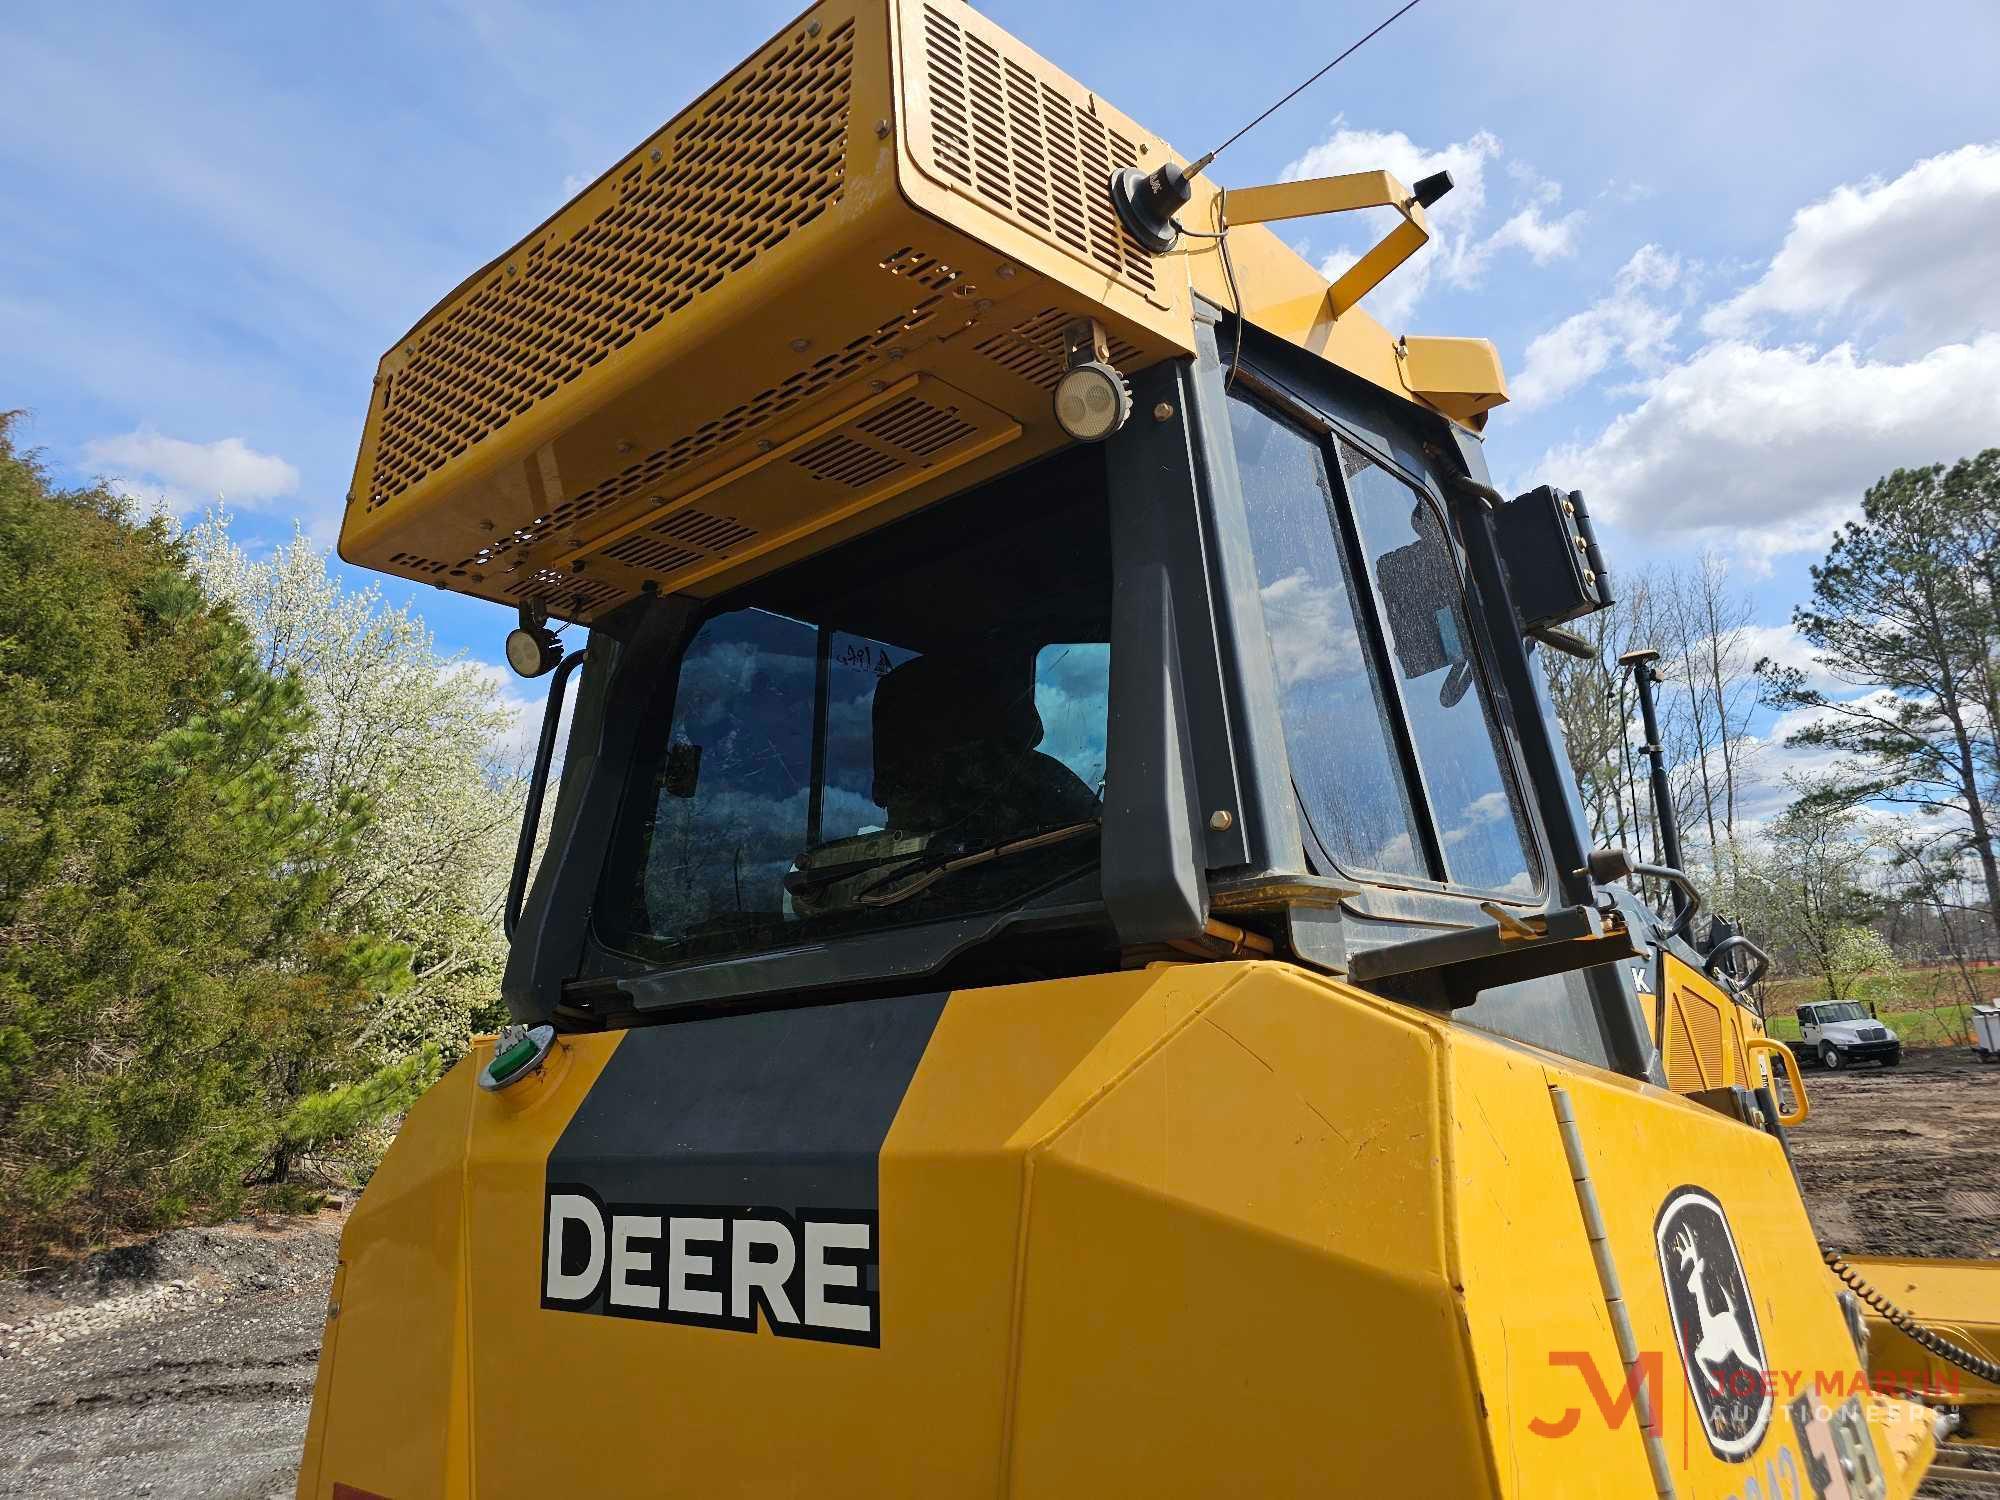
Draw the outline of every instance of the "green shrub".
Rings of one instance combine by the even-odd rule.
[[[123,500],[103,488],[57,493],[32,457],[15,451],[0,418],[0,1261],[19,1262],[55,1246],[232,1210],[252,1182],[284,1178],[290,1154],[404,1107],[436,1065],[421,1057],[384,1064],[354,1040],[383,997],[407,982],[408,951],[331,921],[332,873],[365,830],[368,810],[354,797],[317,805],[301,793],[299,770],[312,721],[297,681],[267,672],[237,616],[209,602],[191,573],[184,545],[163,520],[138,521]]]

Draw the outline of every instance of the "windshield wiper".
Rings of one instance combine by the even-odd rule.
[[[853,891],[848,898],[855,905],[878,907],[896,904],[915,896],[956,871],[1072,840],[1101,828],[1101,819],[1091,819],[965,852],[912,869],[907,864]]]

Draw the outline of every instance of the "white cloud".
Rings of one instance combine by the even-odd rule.
[[[2000,229],[2000,147],[1973,145],[1919,162],[1893,180],[1842,187],[1796,213],[1784,242],[1749,287],[1709,309],[1699,322],[1709,340],[1683,356],[1669,344],[1692,276],[1652,246],[1628,263],[1612,293],[1536,338],[1513,389],[1526,407],[1552,400],[1618,364],[1638,376],[1637,401],[1591,437],[1551,448],[1534,468],[1537,476],[1585,488],[1599,514],[1632,527],[1725,545],[1757,568],[1779,554],[1820,549],[1873,481],[1896,467],[1949,461],[1992,444],[2000,430],[2000,284],[1985,263]],[[1785,318],[1793,331],[1782,339],[1765,330]]]
[[[1800,637],[1792,624],[1742,626],[1735,636],[1743,658],[1750,664],[1766,658],[1781,668],[1796,668],[1804,674],[1806,686],[1837,695],[1852,690],[1817,664],[1814,648]]]
[[[1739,827],[1753,837],[1797,799],[1793,781],[1813,781],[1828,776],[1852,756],[1841,750],[1824,746],[1791,746],[1786,743],[1789,738],[1816,723],[1835,722],[1839,716],[1832,708],[1798,708],[1779,713],[1759,734],[1748,736],[1737,752],[1738,765],[1750,768],[1751,773],[1739,791],[1738,809]],[[1854,703],[1872,702],[1875,706],[1893,710],[1895,696],[1883,688],[1845,700]],[[1885,816],[1892,822],[1907,822],[1910,815],[1902,810]],[[1818,686],[1837,687],[1823,676]]]
[[[1347,601],[1328,586],[1312,582],[1303,566],[1260,590],[1281,688],[1325,678],[1341,678],[1351,674],[1360,658],[1360,647]]]
[[[1852,331],[1891,327],[1904,354],[2000,326],[2000,279],[1993,274],[1993,246],[2000,241],[2000,144],[1972,144],[1918,162],[1892,181],[1873,180],[1842,186],[1796,213],[1783,245],[1757,281],[1708,313],[1702,326],[1713,336],[1741,336],[1773,319],[1792,318],[1817,323],[1846,314]]]
[[[299,470],[281,457],[256,450],[236,436],[202,444],[141,429],[118,436],[91,440],[84,445],[82,462],[121,492],[144,503],[157,504],[177,516],[185,516],[219,501],[235,509],[265,510],[272,501],[296,493],[300,482]]]
[[[1683,274],[1679,259],[1650,244],[1636,252],[1616,275],[1613,292],[1536,337],[1529,345],[1521,372],[1509,384],[1514,403],[1529,409],[1565,395],[1605,370],[1617,359],[1634,368],[1656,368],[1669,351],[1669,342],[1680,321],[1679,314],[1661,305],[1652,294],[1673,286]]]
[[[1751,560],[1820,547],[1870,482],[1893,468],[1953,458],[1991,442],[2000,425],[2000,332],[1945,346],[1903,363],[1868,360],[1845,342],[1823,351],[1804,346],[1765,347],[1739,338],[1712,343],[1649,382],[1641,404],[1615,418],[1594,440],[1552,448],[1538,465],[1538,474],[1585,490],[1600,515],[1645,532],[1703,533],[1748,553]]]
[[[1622,205],[1627,205],[1644,201],[1657,195],[1657,189],[1645,183],[1614,178],[1607,181],[1598,194],[1598,198]]]
[[[1543,219],[1539,206],[1531,205],[1510,217],[1484,243],[1484,252],[1488,254],[1503,248],[1518,248],[1528,253],[1536,265],[1546,265],[1550,260],[1566,257],[1574,253],[1581,214],[1573,212],[1555,220]]]
[[[1551,218],[1548,212],[1560,196],[1560,186],[1516,161],[1504,165],[1516,185],[1520,207],[1496,229],[1487,228],[1489,167],[1502,158],[1504,148],[1499,138],[1486,131],[1436,149],[1420,146],[1401,131],[1352,130],[1337,120],[1332,135],[1286,167],[1285,180],[1385,169],[1406,185],[1444,170],[1452,175],[1454,189],[1425,212],[1431,229],[1431,242],[1371,293],[1365,304],[1373,315],[1392,328],[1402,327],[1417,304],[1434,283],[1466,288],[1478,284],[1492,256],[1507,249],[1525,252],[1538,265],[1573,253],[1581,212]],[[1366,229],[1348,236],[1321,264],[1322,273],[1333,279],[1397,221],[1392,209],[1358,214]]]

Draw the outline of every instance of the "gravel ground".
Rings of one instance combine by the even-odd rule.
[[[252,1500],[293,1494],[342,1215],[334,1211],[314,1217],[176,1231],[147,1242],[99,1253],[55,1274],[0,1284],[0,1496],[148,1496],[163,1500]]]
[[[0,1284],[0,1496],[150,1496],[162,1500],[259,1500],[292,1494],[343,1212],[184,1231],[94,1255],[56,1273]],[[1981,1068],[1968,1050],[1910,1050],[1901,1069],[1807,1074],[1814,1116],[1791,1135],[1794,1153],[1821,1238],[1858,1253],[2000,1258],[2000,1067]],[[1933,1480],[1920,1491],[1925,1500],[1991,1500],[2000,1490]],[[2000,1472],[2000,1459],[1957,1450],[1945,1462]]]

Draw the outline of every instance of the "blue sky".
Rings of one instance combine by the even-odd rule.
[[[1430,0],[1220,159],[1224,184],[1386,165],[1408,179],[1447,164],[1460,187],[1434,211],[1438,240],[1371,299],[1392,328],[1493,337],[1522,399],[1494,416],[1488,450],[1502,479],[1580,484],[1610,519],[1613,568],[1718,546],[1738,557],[1773,650],[1831,523],[1880,472],[2000,442],[2000,123],[1992,108],[2000,13],[1989,1],[1636,5],[1580,0]],[[528,6],[514,3],[142,6],[17,2],[0,13],[0,406],[30,410],[24,434],[64,477],[107,476],[182,508],[224,491],[250,544],[286,535],[295,517],[322,539],[334,534],[376,357],[437,299],[748,53],[796,12],[789,3]],[[1219,31],[1212,6],[989,0],[985,12],[1191,155],[1217,140],[1385,15],[1391,4],[1234,0]],[[498,608],[391,583],[393,597],[414,596],[446,645],[494,662],[508,618]],[[1320,220],[1295,233],[1316,261],[1358,249],[1365,229]]]

